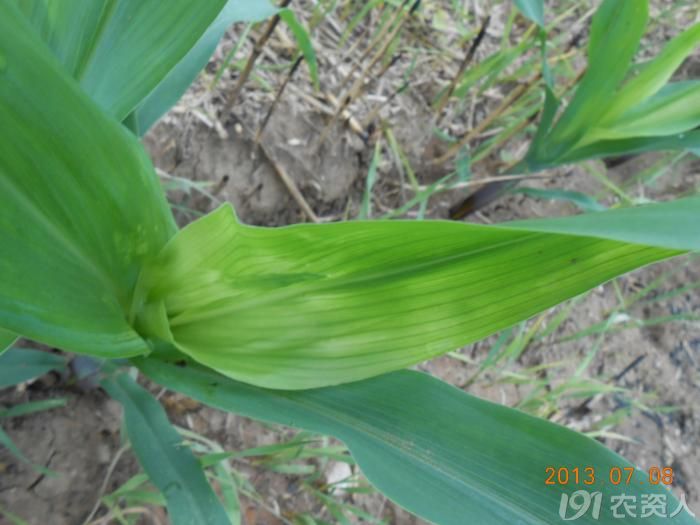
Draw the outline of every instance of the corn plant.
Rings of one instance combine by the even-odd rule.
[[[571,430],[477,398],[425,374],[404,369],[487,336],[636,268],[700,249],[700,197],[691,197],[671,202],[560,218],[485,226],[443,221],[362,221],[268,229],[242,224],[228,204],[179,231],[148,156],[137,139],[176,101],[204,65],[224,31],[235,19],[259,20],[275,13],[267,3],[248,1],[89,1],[2,0],[0,7],[0,206],[0,342],[7,347],[19,336],[100,360],[103,388],[124,406],[126,426],[135,455],[164,499],[174,524],[226,524],[233,515],[209,484],[196,457],[153,397],[134,380],[135,371],[163,386],[220,409],[336,437],[346,443],[367,478],[397,504],[438,524],[558,523],[560,506],[570,487],[544,484],[547,466],[594,468],[602,479],[611,468],[630,468],[631,483],[618,486],[597,482],[593,489],[605,496],[650,494],[666,497],[672,510],[680,504],[662,485],[644,484],[648,476],[601,444]],[[700,125],[700,114],[668,111],[676,97],[689,97],[696,85],[665,85],[672,71],[697,43],[697,28],[684,35],[624,85],[624,71],[609,71],[602,45],[631,58],[643,32],[648,10],[645,0],[606,0],[592,23],[591,70],[560,117],[549,95],[530,160],[549,165],[580,159],[594,144],[614,144],[617,153],[631,149],[699,146],[698,134],[677,135]],[[597,518],[583,516],[580,523],[620,523],[605,507]],[[685,510],[672,521],[679,524],[696,523]],[[2,358],[22,359],[24,350],[13,349]],[[663,133],[648,121],[663,116]],[[667,523],[665,518],[650,516],[643,523]]]
[[[588,52],[588,68],[569,104],[555,123],[560,104],[549,84],[546,89],[546,101],[538,133],[526,158],[527,167],[534,170],[595,157],[606,157],[655,149],[679,149],[696,147],[699,139],[697,129],[700,118],[700,83],[696,80],[670,82],[672,75],[700,42],[700,24],[696,24],[667,43],[658,56],[648,62],[631,65],[647,23],[648,9],[645,2],[605,2],[600,8],[591,30]]]

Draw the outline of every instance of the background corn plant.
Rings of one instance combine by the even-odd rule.
[[[695,197],[657,205],[607,211],[568,218],[482,226],[444,222],[376,221],[265,229],[240,224],[229,205],[178,231],[150,162],[137,139],[177,100],[207,61],[223,31],[236,19],[258,20],[276,13],[268,3],[212,1],[203,6],[185,2],[52,2],[3,0],[0,24],[0,186],[5,197],[0,213],[1,260],[0,337],[4,349],[19,335],[102,360],[103,388],[124,405],[126,425],[135,454],[166,500],[173,523],[230,523],[231,516],[208,482],[198,460],[169,422],[161,406],[134,379],[134,368],[160,384],[221,409],[336,436],[345,442],[369,479],[399,504],[435,523],[555,523],[563,486],[543,487],[545,466],[594,466],[602,472],[628,463],[596,442],[564,428],[476,398],[407,367],[498,331],[623,273],[700,247],[700,199]],[[678,108],[698,97],[696,83],[668,84],[669,76],[700,39],[697,28],[689,28],[632,79],[626,74],[647,22],[646,1],[607,0],[594,18],[589,49],[590,66],[568,106],[561,110],[548,80],[539,131],[520,169],[533,170],[590,157],[650,149],[697,147],[700,115]],[[2,366],[33,359],[27,351],[13,349],[2,357]],[[606,495],[643,492],[638,484],[623,487],[595,486]],[[537,2],[519,2],[533,20],[542,18]],[[664,488],[645,486],[643,493],[666,493]],[[596,523],[619,521],[605,512]],[[687,513],[677,523],[695,523]]]

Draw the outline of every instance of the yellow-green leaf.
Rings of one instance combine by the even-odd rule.
[[[606,121],[603,125],[593,128],[587,136],[592,140],[601,140],[622,139],[630,137],[657,137],[674,135],[695,129],[700,123],[700,80],[672,83],[667,85],[651,98],[636,105],[612,121]]]
[[[700,24],[696,24],[670,41],[656,57],[644,66],[638,75],[626,83],[615,97],[611,107],[602,119],[603,124],[611,124],[621,115],[660,91],[671,78],[673,74],[690,53],[700,44]]]
[[[403,368],[475,341],[630,270],[679,253],[679,244],[666,248],[664,237],[648,233],[659,227],[654,212],[632,225],[627,235],[637,242],[637,229],[647,229],[647,237],[662,248],[633,244],[618,230],[616,240],[601,238],[608,226],[617,220],[614,212],[594,213],[593,226],[583,221],[584,232],[575,231],[580,222],[562,226],[575,233],[540,233],[536,224],[521,230],[443,222],[364,222],[298,226],[274,229],[245,226],[237,221],[230,206],[225,206],[181,231],[140,279],[140,331],[169,341],[196,360],[234,379],[272,388],[299,389],[349,382]],[[685,250],[700,246],[696,235],[686,234]],[[700,222],[700,207],[689,213]]]

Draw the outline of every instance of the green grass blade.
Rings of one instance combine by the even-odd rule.
[[[0,411],[0,418],[8,418],[25,416],[35,413],[65,406],[68,401],[64,398],[57,398],[55,399],[51,399],[33,402],[29,402],[14,406]],[[63,362],[57,369],[63,368],[64,364]]]
[[[13,348],[0,355],[0,389],[27,381],[43,375],[52,370],[61,370],[65,368],[66,362],[62,356],[47,353],[36,350]]]
[[[5,431],[0,426],[0,446],[5,448],[20,461],[30,466],[34,470],[39,473],[49,477],[56,477],[57,473],[40,465],[37,465],[31,462],[27,457],[16,445]]]
[[[610,497],[624,493],[640,498],[642,493],[665,494],[670,510],[676,509],[677,502],[665,488],[648,484],[648,474],[636,470],[631,483],[617,486],[607,483],[610,468],[630,465],[625,460],[591,439],[567,429],[511,409],[480,400],[424,374],[404,371],[344,386],[297,392],[267,390],[236,382],[196,365],[183,367],[150,359],[139,361],[139,366],[146,375],[167,388],[181,392],[211,406],[255,418],[335,436],[345,442],[370,482],[400,505],[432,522],[446,525],[519,523],[542,525],[562,522],[558,513],[562,495],[589,486],[545,485],[545,469],[549,466],[563,467],[590,466],[595,469],[597,481],[589,489],[603,493],[605,501],[598,521],[589,514],[576,523],[609,525],[621,522],[610,514]],[[687,513],[676,518],[678,525],[698,525]],[[665,525],[667,518],[650,517],[640,521],[650,525]]]
[[[13,525],[29,525],[29,522],[26,521],[19,516],[7,510],[0,506],[0,516],[5,518]]]
[[[2,328],[60,348],[111,357],[134,355],[146,351],[144,342],[127,323],[134,285],[143,262],[157,254],[175,231],[175,225],[152,165],[138,141],[122,126],[105,115],[71,79],[10,1],[4,3],[0,24],[0,188],[4,203],[0,210],[0,242],[4,248],[0,268],[0,314]]]
[[[695,226],[700,220],[700,207],[695,199],[635,209],[596,213],[571,218],[491,227],[447,222],[383,221],[298,226],[274,229],[240,225],[228,205],[184,229],[168,246],[156,263],[142,274],[141,288],[147,301],[141,306],[141,331],[169,341],[194,359],[233,378],[266,387],[290,389],[309,388],[357,380],[403,368],[463,346],[523,320],[625,272],[700,246]]]
[[[372,207],[373,189],[378,177],[378,168],[381,160],[382,148],[382,141],[378,140],[375,145],[374,153],[369,167],[365,185],[365,190],[363,194],[362,203],[358,217],[363,220],[370,218],[372,211]]]
[[[184,56],[160,81],[155,89],[143,100],[135,111],[135,119],[138,124],[138,133],[145,134],[152,125],[176,103],[206,65],[224,33],[234,22],[243,21],[257,22],[275,14],[277,10],[268,0],[229,0],[214,21],[201,36],[194,46]],[[193,8],[197,4],[192,2]]]
[[[370,0],[364,4],[350,20],[344,30],[338,45],[339,48],[345,48],[349,39],[355,30],[368,14],[379,5],[384,3],[384,0]]]
[[[291,9],[285,9],[280,11],[279,15],[292,32],[308,66],[311,79],[316,91],[320,90],[317,59],[311,38],[307,30],[299,21]]]
[[[453,95],[456,98],[460,99],[464,98],[475,85],[483,80],[496,77],[517,58],[534,46],[534,41],[523,41],[516,47],[494,53],[465,71]]]
[[[185,0],[140,0],[108,1],[62,0],[58,2],[47,2],[43,0],[24,0],[18,3],[38,34],[42,36],[71,75],[78,80],[83,89],[110,115],[121,121],[147,96],[193,47],[225,6],[227,0],[214,0],[202,3]]]
[[[102,384],[108,394],[123,405],[127,431],[133,450],[142,466],[155,486],[159,489],[166,499],[170,519],[173,525],[230,525],[226,513],[208,482],[199,462],[190,449],[182,444],[183,439],[169,422],[166,413],[158,402],[126,374],[120,374],[115,377],[105,379]]]
[[[6,363],[0,356],[0,366],[9,365],[9,370],[5,371],[4,368],[0,368],[0,389],[3,388],[2,382],[7,379],[6,374],[17,372],[15,381],[20,382],[27,379],[27,375],[32,371],[32,377],[37,377],[33,374],[41,375],[49,370],[42,370],[42,360],[44,365],[50,364],[50,359],[42,358],[41,356],[23,355],[22,360],[15,363]],[[51,399],[41,401],[25,403],[0,411],[0,419],[25,416],[38,412],[66,406],[66,399]],[[0,426],[0,445],[8,449],[16,458],[32,467],[36,471],[46,476],[55,477],[57,473],[40,465],[32,463],[26,456],[15,444],[7,433]],[[64,359],[59,359],[62,361],[49,369],[62,369],[65,365]],[[59,356],[43,353],[42,354],[50,358],[58,358]]]

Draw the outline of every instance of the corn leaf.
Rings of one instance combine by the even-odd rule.
[[[589,145],[577,148],[557,160],[555,164],[571,163],[594,158],[611,157],[655,151],[668,150],[679,150],[700,148],[700,131],[691,131],[675,135],[660,137],[634,137],[615,140],[602,140]],[[540,169],[548,164],[541,165],[527,163],[530,169]]]
[[[267,390],[236,382],[193,363],[183,367],[155,359],[138,359],[138,366],[149,377],[167,388],[178,391],[214,407],[270,422],[292,426],[334,436],[345,442],[370,482],[398,504],[432,522],[442,525],[462,525],[469,523],[488,525],[516,524],[541,525],[563,522],[559,510],[563,494],[570,495],[580,489],[602,493],[603,503],[599,519],[594,519],[591,510],[575,523],[606,525],[621,523],[610,511],[611,498],[624,493],[641,501],[641,494],[659,494],[672,512],[679,505],[671,493],[661,486],[648,484],[648,473],[636,470],[630,483],[615,486],[608,482],[611,467],[623,468],[631,464],[597,442],[565,428],[505,407],[481,400],[424,374],[407,371],[398,372],[352,384],[300,392]],[[546,468],[550,466],[571,468],[594,467],[597,479],[593,485],[545,485]],[[663,525],[669,522],[667,518],[652,516],[641,520],[629,519],[624,522]],[[698,525],[688,514],[684,513],[670,521],[678,525]],[[565,508],[570,519],[574,507]]]
[[[696,24],[669,42],[658,56],[644,66],[637,76],[626,83],[616,96],[612,107],[604,116],[603,123],[608,124],[612,123],[621,115],[660,91],[670,79],[672,75],[685,59],[700,43],[700,24]]]
[[[66,360],[61,356],[35,350],[25,349],[13,348],[8,350],[0,356],[0,389],[27,381],[43,375],[52,370],[60,370],[65,368]]]
[[[665,86],[658,93],[647,100],[636,105],[613,121],[602,127],[593,128],[589,134],[591,140],[604,140],[623,139],[627,137],[649,137],[674,135],[694,129],[700,125],[700,80],[671,83]]]
[[[536,198],[570,202],[577,206],[581,211],[588,212],[604,211],[606,207],[599,203],[595,198],[584,193],[573,191],[554,189],[524,188],[516,188],[510,192],[525,195]]]
[[[700,246],[696,225],[700,222],[698,199],[628,211],[595,213],[562,221],[515,224],[513,229],[436,221],[430,222],[399,221],[305,225],[275,229],[258,228],[240,224],[228,205],[187,227],[176,236],[150,268],[145,270],[139,284],[140,332],[173,343],[180,351],[232,378],[266,387],[287,389],[310,388],[353,381],[407,367],[482,338],[630,270]]]
[[[673,255],[675,251],[628,245],[630,239],[606,239],[441,223],[392,223],[304,226],[275,231],[239,225],[230,210],[225,208],[188,228],[153,261],[175,229],[142,148],[117,125],[105,118],[58,68],[10,5],[4,33],[0,115],[10,124],[3,135],[0,182],[12,199],[0,213],[2,241],[12,248],[3,262],[2,307],[4,328],[50,344],[80,352],[111,357],[135,355],[147,351],[142,334],[172,342],[199,360],[238,379],[276,388],[305,388],[356,380],[408,366],[480,338],[527,317],[630,269]],[[144,264],[137,296],[134,286]],[[650,232],[661,227],[654,219]],[[53,85],[47,96],[43,87]]]
[[[603,213],[591,213],[568,217],[533,220],[514,221],[502,225],[512,229],[520,229],[531,233],[535,231],[549,233],[595,237],[635,244],[662,247],[679,250],[700,251],[700,197],[691,197],[674,201],[629,208],[609,210]]]
[[[682,149],[697,147],[697,136],[692,132],[700,123],[700,114],[694,109],[699,105],[698,84],[694,81],[666,84],[682,62],[700,43],[700,24],[696,24],[675,38],[651,61],[636,68],[640,71],[633,77],[630,63],[646,24],[649,0],[629,1],[605,0],[594,16],[589,47],[589,69],[577,89],[573,99],[558,122],[552,127],[550,118],[544,118],[522,167],[532,171],[592,158],[668,149]],[[620,87],[624,78],[631,76],[629,80]]]
[[[229,0],[214,21],[184,57],[160,82],[154,91],[147,96],[135,111],[133,117],[137,123],[137,130],[139,134],[144,135],[152,125],[176,103],[206,65],[216,48],[220,39],[232,23],[240,21],[256,22],[272,16],[277,10],[268,0]],[[192,2],[192,6],[197,6],[196,2]]]
[[[144,261],[156,255],[176,229],[152,165],[137,140],[117,122],[107,117],[69,76],[12,3],[5,2],[0,20],[0,193],[4,199],[0,211],[0,242],[4,248],[0,264],[0,316],[2,328],[54,346],[80,352],[113,357],[135,355],[146,351],[145,343],[127,322],[134,286]]]
[[[4,330],[0,328],[0,355],[12,346],[12,345],[18,338],[17,334]]]
[[[190,50],[220,13],[227,0],[212,0],[205,2],[193,2],[189,0],[124,0],[120,1],[112,0],[3,0],[5,4],[17,4],[69,72],[95,101],[112,116],[121,121],[148,95]]]
[[[226,513],[208,482],[199,462],[192,452],[183,442],[183,438],[169,422],[166,414],[161,405],[153,397],[126,374],[122,373],[104,380],[102,384],[108,394],[123,405],[127,433],[131,442],[133,451],[152,482],[166,498],[170,521],[174,525],[231,525]]]
[[[584,136],[587,130],[595,126],[607,110],[627,72],[646,27],[648,16],[648,2],[644,0],[605,0],[594,15],[591,30],[588,58],[589,65],[588,70],[578,87],[572,100],[550,133],[549,138],[542,146],[548,156],[556,158],[575,146]],[[543,151],[538,151],[539,156],[546,155]]]
[[[541,27],[545,27],[544,12],[544,0],[513,0],[516,6],[524,16],[534,22]]]
[[[528,155],[525,160],[526,164],[531,159],[537,156],[541,156],[542,149],[547,140],[547,137],[551,129],[560,106],[560,102],[550,86],[545,85],[545,99],[537,131],[532,141]],[[516,165],[512,171],[517,171],[520,166]],[[546,62],[543,58],[543,64]]]

